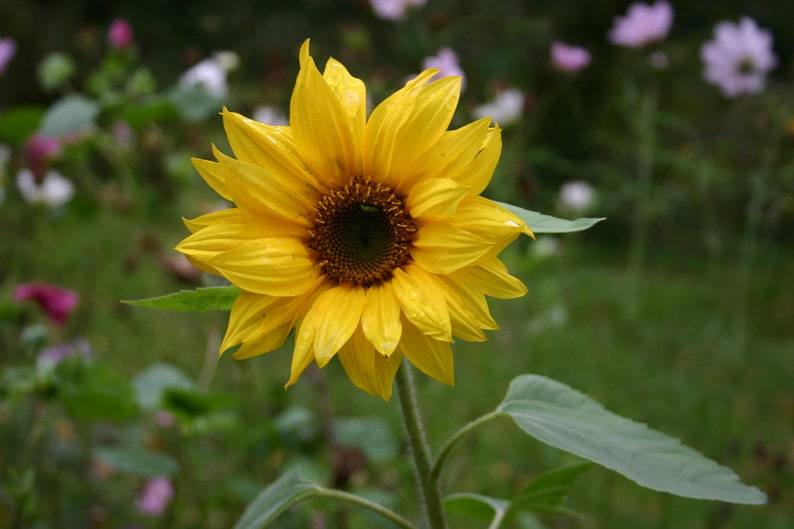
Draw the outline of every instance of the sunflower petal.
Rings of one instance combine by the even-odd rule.
[[[231,283],[245,291],[276,296],[294,296],[303,293],[310,287],[315,276],[314,265],[302,243],[293,239],[283,239],[267,238],[253,240],[227,251],[218,254],[208,260],[207,264],[219,270]]]
[[[359,328],[345,345],[338,351],[338,356],[342,365],[351,381],[358,387],[373,395],[378,396],[387,401],[391,398],[394,377],[402,359],[402,353],[396,353],[388,357],[377,352]]]
[[[207,184],[224,199],[232,201],[232,196],[226,182],[226,172],[219,162],[215,162],[192,157],[191,161],[194,167]]]
[[[485,294],[494,297],[502,299],[508,299],[520,297],[526,294],[527,290],[523,283],[518,279],[510,275],[502,262],[497,257],[489,257],[468,268],[468,271],[480,286]]]
[[[405,205],[411,217],[416,219],[449,217],[454,215],[460,203],[470,192],[467,188],[447,178],[435,178],[426,180],[412,188],[405,201]]]
[[[400,343],[399,349],[412,364],[427,375],[445,384],[454,386],[454,361],[450,343],[438,340],[431,336],[424,334],[421,330],[406,322],[404,326],[403,336]]]
[[[242,291],[238,296],[231,309],[227,329],[219,350],[219,356],[230,348],[243,343],[251,336],[259,331],[264,316],[275,308],[283,305],[290,299],[269,296]]]
[[[415,326],[424,333],[432,336],[440,340],[451,341],[451,324],[448,310],[443,292],[434,277],[415,265],[408,265],[404,270],[399,268],[394,271],[392,280],[395,296],[402,310],[403,315]]]
[[[364,336],[368,339],[378,352],[388,357],[392,355],[398,344],[402,333],[402,326],[400,316],[400,307],[395,297],[393,288],[390,282],[386,282],[370,287],[366,293],[366,301],[361,316],[361,326]]]
[[[412,244],[411,256],[419,265],[430,272],[441,274],[448,274],[467,266],[477,261],[487,254],[493,245],[480,236],[445,222],[432,222],[420,227]]]
[[[339,62],[333,59],[328,59],[322,76],[339,101],[343,110],[348,118],[348,122],[351,128],[351,137],[354,149],[355,174],[363,174],[363,154],[363,141],[366,125],[366,86],[361,80],[351,76],[347,69]]]
[[[349,339],[359,324],[361,315],[366,299],[366,294],[363,287],[340,285],[326,291],[316,299],[305,319],[313,317],[316,321],[315,326],[314,350],[316,362],[320,368],[324,367],[338,351]]]
[[[480,195],[485,189],[490,181],[501,154],[501,131],[497,125],[489,130],[477,155],[470,162],[447,173],[447,177],[454,180],[463,185],[470,188],[472,195]]]

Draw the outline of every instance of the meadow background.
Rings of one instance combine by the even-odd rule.
[[[230,528],[253,496],[286,469],[299,466],[307,476],[375,498],[410,516],[416,510],[398,408],[355,389],[335,362],[284,392],[290,362],[290,347],[251,360],[215,359],[227,315],[161,312],[128,307],[120,302],[218,282],[193,271],[170,248],[188,233],[180,222],[221,206],[190,165],[191,156],[209,158],[211,143],[230,153],[217,113],[223,105],[250,116],[263,106],[287,113],[301,41],[311,36],[313,56],[321,66],[332,55],[366,83],[374,103],[393,91],[445,45],[454,51],[467,80],[453,127],[464,124],[502,89],[518,89],[524,98],[515,121],[502,123],[504,149],[487,196],[561,217],[608,217],[587,232],[517,242],[503,253],[505,263],[530,289],[526,298],[491,303],[501,330],[489,333],[488,343],[456,345],[456,387],[448,388],[421,376],[419,387],[432,445],[436,448],[463,423],[495,408],[512,378],[521,373],[543,374],[583,391],[614,411],[682,439],[768,493],[769,505],[754,508],[683,499],[642,489],[617,474],[593,466],[578,480],[567,504],[576,514],[518,519],[512,528],[788,528],[794,521],[794,65],[794,5],[772,2],[672,3],[676,18],[667,37],[638,50],[614,45],[606,37],[615,17],[625,12],[628,2],[427,1],[400,20],[380,19],[366,0],[194,1],[187,6],[167,1],[66,2],[6,0],[0,6],[0,38],[13,38],[16,50],[0,76],[0,271],[0,528]],[[530,440],[506,420],[466,440],[447,469],[445,489],[506,497],[538,474],[574,458]],[[777,62],[763,92],[730,98],[703,80],[699,50],[718,22],[748,16],[773,34]],[[279,527],[390,527],[383,521],[320,501],[281,517]],[[80,301],[63,326],[54,324],[33,301],[13,299],[17,286],[39,281],[76,291]],[[72,198],[34,203],[16,184],[20,170],[56,170],[73,184]],[[200,61],[227,49],[237,55],[222,92],[180,85],[180,76]],[[549,48],[556,39],[587,48],[592,62],[576,73],[561,71],[550,63]],[[108,28],[118,18],[128,21],[135,38],[123,47],[108,42]],[[572,203],[561,193],[566,184],[584,181],[592,192],[590,199]],[[59,137],[55,152],[31,139],[42,135]],[[453,518],[454,527],[485,527],[484,522]]]

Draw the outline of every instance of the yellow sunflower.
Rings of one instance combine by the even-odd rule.
[[[342,64],[330,58],[322,75],[310,55],[308,39],[300,49],[300,68],[290,106],[290,126],[268,126],[224,109],[222,117],[234,158],[213,150],[217,161],[193,160],[198,172],[215,191],[237,207],[204,215],[185,224],[192,233],[177,246],[198,268],[223,277],[242,291],[234,304],[220,353],[238,346],[233,358],[247,358],[277,349],[295,328],[290,387],[314,360],[321,369],[336,355],[353,383],[368,392],[389,400],[394,376],[404,356],[421,371],[446,384],[453,385],[452,338],[484,342],[484,330],[497,329],[484,296],[511,298],[523,295],[527,288],[507,271],[496,255],[520,234],[533,234],[521,219],[480,195],[489,182],[501,152],[500,130],[487,117],[455,130],[447,130],[459,99],[461,78],[447,77],[430,82],[438,70],[426,70],[380,104],[367,119],[365,83],[351,76]]]

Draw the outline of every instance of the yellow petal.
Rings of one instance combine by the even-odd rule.
[[[242,208],[267,216],[273,216],[296,223],[307,228],[311,226],[311,222],[308,218],[312,210],[313,202],[304,194],[306,185],[298,181],[293,182],[273,174],[261,167],[234,159],[216,151],[215,155],[227,171],[227,185],[231,192],[235,203]]]
[[[452,322],[452,331],[454,336],[470,341],[484,341],[486,337],[482,330],[496,330],[498,326],[491,316],[488,308],[487,301],[482,290],[470,274],[464,269],[449,275],[439,277],[440,282],[446,287],[445,292]]]
[[[476,234],[493,243],[511,242],[522,233],[534,238],[534,234],[524,221],[514,214],[490,200],[478,195],[467,201],[457,209],[455,216],[449,219],[450,223]],[[499,250],[503,249],[503,245]]]
[[[220,347],[219,354],[223,353],[230,348],[243,343],[253,336],[260,333],[265,317],[276,312],[289,302],[290,298],[283,298],[251,293],[243,291],[238,296],[231,309],[226,333]]]
[[[518,279],[510,275],[502,262],[497,257],[489,257],[479,262],[475,265],[466,269],[477,282],[485,294],[494,297],[504,299],[508,299],[520,297],[526,294],[527,290],[523,283]]]
[[[361,166],[353,135],[353,128],[351,121],[334,92],[319,72],[309,52],[308,39],[301,48],[300,57],[300,68],[290,105],[290,120],[296,148],[304,162],[318,179],[332,187],[341,187],[349,182],[352,176],[358,175]]]
[[[220,163],[196,158],[192,158],[192,162],[194,167],[200,175],[211,188],[223,198],[232,202],[232,196],[226,182],[226,172]]]
[[[363,140],[365,132],[367,111],[366,106],[366,88],[364,82],[349,74],[348,70],[339,62],[333,59],[328,59],[322,76],[339,101],[343,110],[348,118],[348,122],[351,128],[351,137],[354,147],[355,175],[361,175],[363,170],[362,164],[363,160],[362,152],[363,148]]]
[[[422,332],[441,340],[451,341],[451,328],[450,317],[443,292],[439,286],[436,279],[416,265],[410,265],[403,268],[395,269],[391,283],[393,287],[395,296],[401,307],[403,315]]]
[[[428,376],[450,386],[454,385],[454,364],[452,351],[450,343],[438,340],[424,333],[406,321],[399,349],[411,363]]]
[[[350,337],[359,325],[361,314],[366,298],[364,288],[357,286],[340,285],[326,291],[315,300],[304,321],[314,318],[315,323],[311,324],[316,329],[314,340],[314,352],[317,363],[320,368],[324,367]]]
[[[426,180],[412,188],[405,201],[405,205],[409,214],[415,219],[426,218],[430,219],[448,217],[454,215],[462,199],[469,195],[469,189],[449,179],[443,178],[434,178]]]
[[[314,267],[303,244],[295,239],[281,239],[269,238],[252,240],[236,248],[220,253],[208,260],[208,264],[216,268],[233,284],[246,291],[275,296],[294,296],[303,293],[310,287],[315,276]]]
[[[446,174],[447,177],[456,181],[462,185],[469,187],[473,195],[479,195],[484,191],[490,181],[501,154],[501,132],[498,126],[494,128],[490,128],[476,157],[466,164],[458,167]]]
[[[387,401],[391,398],[394,377],[402,359],[402,353],[397,353],[387,357],[377,352],[359,328],[345,345],[339,351],[338,356],[342,365],[351,381],[358,387],[373,395],[378,396]]]
[[[292,328],[291,324],[285,323],[273,328],[269,333],[260,333],[248,339],[231,355],[234,359],[239,360],[247,359],[279,349],[285,342]]]
[[[441,274],[447,274],[476,262],[488,253],[493,244],[477,235],[445,222],[431,222],[420,227],[412,243],[411,256],[421,267],[431,272]]]
[[[366,294],[366,301],[361,316],[361,327],[364,335],[382,355],[391,356],[399,342],[402,331],[402,326],[400,316],[400,306],[394,294],[391,282],[385,282],[368,288]]]

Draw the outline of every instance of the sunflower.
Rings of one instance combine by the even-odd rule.
[[[526,293],[524,285],[509,273],[498,258],[499,252],[522,233],[533,236],[523,220],[480,195],[489,182],[501,151],[500,129],[487,118],[447,131],[458,102],[461,80],[457,76],[431,81],[438,70],[427,69],[377,106],[367,119],[365,83],[351,76],[342,64],[330,58],[322,75],[310,55],[308,39],[300,49],[300,67],[290,104],[290,126],[268,126],[224,109],[223,121],[234,158],[212,149],[217,161],[194,159],[196,170],[215,191],[236,206],[184,221],[192,233],[176,247],[198,268],[223,277],[242,291],[233,306],[220,354],[237,346],[232,356],[241,360],[280,348],[294,328],[294,347],[288,388],[314,360],[321,369],[336,355],[353,383],[368,392],[389,400],[395,374],[404,356],[425,374],[446,384],[453,385],[452,340],[485,341],[484,331],[498,328],[488,310],[486,297],[515,298]]]

